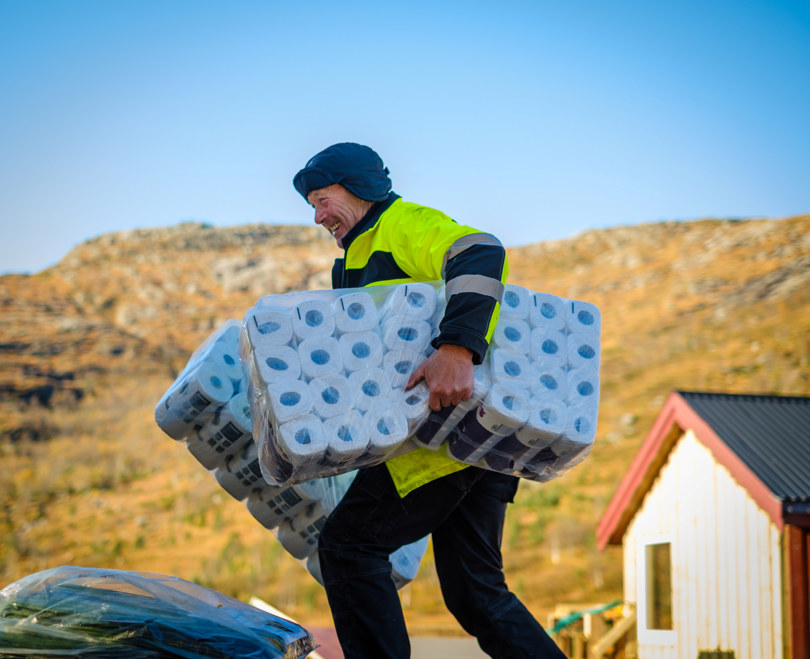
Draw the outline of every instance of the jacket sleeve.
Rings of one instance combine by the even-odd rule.
[[[397,260],[414,279],[425,281],[443,279],[445,283],[446,310],[439,327],[439,334],[431,344],[436,348],[443,344],[460,345],[472,350],[474,363],[480,364],[483,360],[496,325],[508,273],[508,264],[505,249],[495,236],[458,224],[440,212],[422,207],[415,213],[407,230],[401,234],[407,238],[401,242],[401,254],[396,255]]]

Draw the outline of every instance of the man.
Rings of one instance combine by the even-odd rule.
[[[517,478],[465,465],[435,451],[417,449],[377,466],[360,470],[347,494],[329,517],[319,537],[319,555],[324,582],[338,637],[347,659],[410,657],[410,646],[399,597],[391,577],[390,553],[431,533],[435,564],[446,605],[462,626],[491,657],[565,657],[523,604],[509,591],[504,580],[500,547],[507,502],[511,502],[517,489]],[[432,345],[436,349],[411,375],[407,389],[424,380],[430,390],[429,405],[434,411],[470,399],[473,389],[473,365],[482,363],[494,329],[508,271],[505,249],[495,237],[458,224],[439,211],[403,201],[393,190],[388,170],[372,148],[354,143],[339,143],[315,155],[294,178],[294,187],[315,209],[315,222],[328,230],[345,253],[333,266],[332,279],[334,289],[421,281],[445,280],[446,310]]]

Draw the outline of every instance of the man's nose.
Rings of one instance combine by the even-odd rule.
[[[321,224],[324,219],[326,215],[323,209],[322,208],[320,209],[316,209],[315,212],[314,220],[316,224]]]

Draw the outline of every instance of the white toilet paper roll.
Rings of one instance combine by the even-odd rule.
[[[474,367],[474,385],[473,394],[470,399],[455,406],[443,408],[437,412],[433,411],[429,414],[428,419],[415,431],[414,438],[416,442],[429,448],[436,449],[447,439],[450,434],[473,407],[477,406],[487,395],[492,385],[492,379],[487,365],[483,364]]]
[[[334,304],[334,310],[336,330],[340,334],[369,331],[378,328],[379,318],[377,308],[373,299],[367,292],[357,291],[339,296]]]
[[[554,441],[565,431],[568,417],[568,407],[560,399],[547,395],[538,397],[532,397],[529,404],[530,410],[527,423],[515,432],[515,438],[527,447],[540,448],[549,445]]]
[[[200,429],[195,438],[190,438],[187,443],[188,449],[206,469],[213,469],[225,458],[238,452],[252,439],[252,431],[250,421],[250,407],[245,392],[240,392],[224,405],[218,408],[206,421]]]
[[[585,367],[598,368],[600,360],[600,348],[599,337],[591,333],[587,333],[580,331],[575,331],[568,335],[567,340],[567,363],[570,369],[575,369]]]
[[[256,443],[251,441],[240,453],[229,457],[219,466],[215,469],[214,474],[217,481],[231,496],[238,500],[242,500],[249,496],[253,491],[263,489],[267,484],[263,479],[259,463]]]
[[[382,363],[382,367],[394,388],[404,388],[409,380],[411,374],[415,369],[425,358],[422,354],[409,351],[395,350],[385,352]]]
[[[512,284],[506,284],[500,312],[502,316],[512,317],[521,319],[528,320],[531,304],[531,294],[528,289]]]
[[[426,551],[428,542],[427,536],[415,542],[404,546],[391,554],[389,558],[392,568],[392,579],[394,580],[395,586],[399,589],[406,584],[416,578],[420,563]]]
[[[411,428],[425,420],[429,412],[429,400],[430,392],[427,386],[424,382],[420,382],[408,391],[404,391],[397,396],[398,400],[396,403],[397,407],[403,410]]]
[[[310,338],[331,336],[335,329],[335,316],[333,307],[330,301],[324,298],[313,298],[302,301],[291,311],[294,335],[299,342]]]
[[[322,507],[317,503],[290,520],[286,520],[279,525],[277,535],[280,543],[290,555],[299,560],[303,560],[317,551],[317,544],[319,536],[327,517]]]
[[[533,394],[537,396],[549,395],[564,401],[568,393],[567,374],[563,368],[553,366],[549,367],[545,367],[539,362],[534,364],[535,370],[530,389]]]
[[[539,363],[542,368],[565,367],[567,363],[568,353],[568,341],[564,331],[538,327],[531,331],[531,342],[530,354],[532,361]]]
[[[342,414],[349,411],[355,405],[355,393],[347,378],[338,374],[329,374],[313,379],[309,385],[310,391],[313,401],[313,409],[314,413],[324,419]]]
[[[532,335],[528,322],[520,318],[511,318],[507,316],[499,318],[494,332],[492,341],[492,345],[497,348],[506,348],[522,354],[528,354],[532,347],[531,339]]]
[[[484,401],[477,408],[466,415],[458,425],[458,434],[449,438],[449,451],[455,458],[470,464],[476,463],[505,436],[509,435],[526,422],[529,411],[529,396],[527,391],[511,383],[499,382],[495,381]]]
[[[436,305],[436,291],[429,283],[409,283],[395,286],[383,303],[381,316],[383,320],[383,324],[387,324],[388,318],[398,315],[403,315],[411,321],[422,320],[428,321],[433,315]]]
[[[270,410],[276,423],[284,423],[298,417],[308,414],[312,408],[313,402],[312,396],[307,383],[302,380],[280,381],[268,387],[268,396],[270,403]]]
[[[550,329],[562,330],[566,328],[567,308],[567,299],[544,293],[534,293],[529,315],[529,322],[532,327],[544,327]]]
[[[594,335],[597,337],[601,334],[601,315],[599,309],[594,305],[587,302],[576,300],[570,300],[567,306],[567,312],[566,323],[568,330],[572,332],[581,331]]]
[[[378,366],[382,363],[384,349],[379,335],[373,331],[344,333],[338,341],[342,365],[347,371],[351,372],[366,368]]]
[[[243,377],[239,355],[238,342],[230,341],[229,342],[222,338],[212,343],[201,357],[200,361],[214,367],[221,377],[229,379],[232,381],[241,381]],[[226,336],[233,339],[233,331],[225,335]]]
[[[567,379],[567,403],[572,407],[586,407],[591,410],[596,410],[598,406],[599,392],[599,379],[598,370],[593,367],[587,366],[569,371],[566,375]]]
[[[277,487],[268,485],[264,488],[250,494],[246,501],[246,505],[250,514],[269,530],[275,528],[286,519],[293,519],[297,514],[313,504],[315,500],[307,489],[297,485]]]
[[[430,325],[424,320],[410,318],[406,315],[395,315],[383,323],[383,343],[388,350],[401,350],[420,353],[428,346],[432,332]]]
[[[393,390],[389,380],[383,369],[376,367],[357,370],[348,377],[349,384],[354,393],[356,408],[363,411],[368,410],[373,407],[385,404],[390,404],[393,400]]]
[[[310,464],[315,465],[325,453],[327,448],[327,443],[323,425],[320,419],[314,415],[309,414],[302,417],[298,417],[279,426],[278,439],[279,446],[287,458],[295,468],[300,468],[304,465]]]
[[[558,462],[565,463],[575,459],[593,444],[596,431],[596,416],[591,410],[580,408],[571,408],[565,430],[561,436],[552,444],[551,449],[559,457]]]
[[[343,368],[338,341],[332,336],[307,338],[300,343],[297,350],[303,375],[309,380],[331,373],[340,373]]]
[[[203,362],[187,373],[184,380],[171,396],[171,401],[165,412],[160,414],[161,419],[156,419],[162,430],[175,439],[181,440],[193,433],[196,427],[200,427],[216,406],[226,403],[233,396],[233,385],[230,379],[222,375],[221,369],[214,365]]]
[[[520,384],[526,386],[531,382],[534,374],[534,370],[527,357],[514,351],[502,348],[497,348],[491,351],[491,371],[494,382],[511,382]]]
[[[265,385],[270,385],[284,381],[297,380],[301,374],[301,366],[298,354],[291,346],[260,345],[255,347],[255,361],[260,378]]]
[[[292,341],[293,335],[292,319],[290,313],[277,311],[263,311],[254,309],[246,316],[245,325],[250,343],[257,350],[260,346],[277,345],[287,345]]]
[[[369,431],[361,413],[355,409],[344,414],[324,420],[324,431],[327,442],[326,457],[329,462],[337,465],[350,464],[356,461],[367,450],[369,442]]]
[[[390,453],[407,439],[409,430],[407,418],[399,407],[392,405],[384,407],[372,408],[365,413],[364,418],[369,434],[369,441],[368,454],[374,456],[383,456]]]

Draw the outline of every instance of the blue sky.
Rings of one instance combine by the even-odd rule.
[[[412,1],[407,3],[171,0],[0,0],[0,272],[35,272],[57,262],[75,245],[103,233],[196,220],[224,226],[254,222],[310,223],[313,216],[290,182],[311,155],[337,141],[357,141],[374,147],[389,166],[396,191],[406,199],[439,208],[461,222],[497,234],[507,246],[570,237],[585,229],[675,219],[711,217],[782,217],[810,212],[810,1],[560,2],[502,0],[494,3]]]

